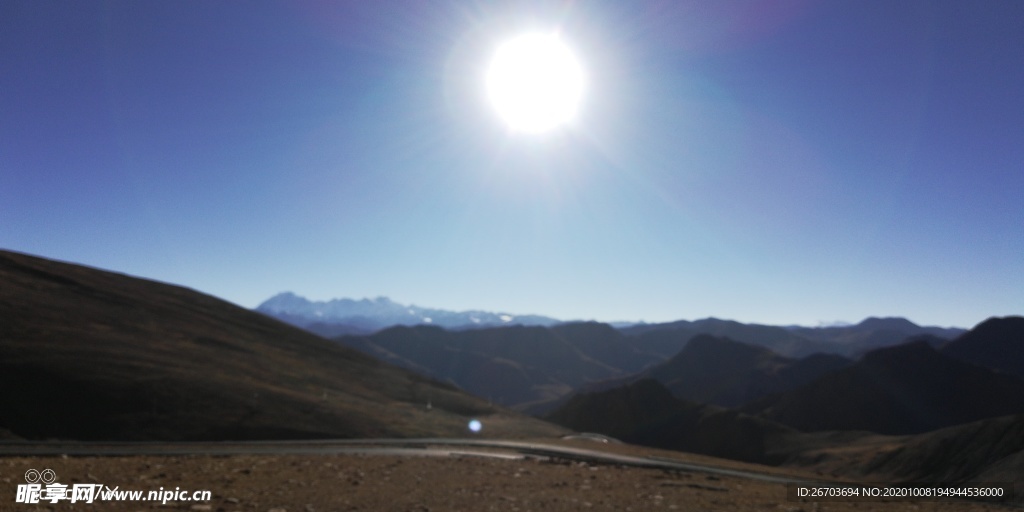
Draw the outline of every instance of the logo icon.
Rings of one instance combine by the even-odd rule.
[[[24,476],[27,483],[32,484],[38,483],[51,484],[56,481],[56,473],[51,469],[48,468],[41,471],[34,469],[27,470]]]

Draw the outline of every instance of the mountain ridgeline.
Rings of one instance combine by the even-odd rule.
[[[555,319],[538,315],[516,315],[475,310],[459,312],[397,303],[385,297],[358,300],[348,299],[335,299],[328,301],[312,301],[290,292],[282,292],[261,303],[256,310],[267,315],[327,337],[345,334],[363,334],[398,325],[433,325],[450,329],[459,329],[519,325],[533,325],[550,326],[559,322]]]
[[[829,338],[821,334],[818,341],[796,341],[789,329],[710,319],[690,323],[683,329],[676,323],[658,326],[646,325],[618,329],[596,322],[565,323],[552,326],[520,326],[449,330],[431,325],[395,326],[372,334],[336,336],[338,342],[373,356],[453,384],[476,395],[535,414],[545,414],[561,404],[573,392],[601,390],[651,377],[669,388],[678,398],[730,407],[740,406],[769,394],[790,390],[852,363],[853,359],[838,353],[858,352],[842,341],[824,341]],[[846,339],[879,339],[879,322],[888,333],[902,327],[905,337],[926,336],[936,345],[948,340],[921,333],[935,331],[904,321],[868,319],[862,332],[853,325],[842,330]],[[698,332],[697,328],[744,338]],[[785,356],[767,347],[786,348]],[[807,354],[811,346],[821,349]]]
[[[899,344],[911,337],[929,335],[939,344],[965,333],[962,328],[922,327],[902,318],[880,318],[870,317],[857,324],[840,327],[786,327],[743,323],[713,318],[692,321],[681,321],[659,324],[643,324],[623,328],[622,333],[637,337],[637,344],[645,350],[671,358],[680,348],[680,341],[689,339],[699,334],[706,334],[766,348],[780,355],[793,358],[800,358],[816,353],[838,354],[846,357],[855,358],[875,349]]]
[[[676,400],[735,409],[799,431],[860,430],[886,434],[914,434],[993,417],[1024,412],[1024,340],[1021,317],[991,318],[969,331],[953,328],[921,327],[903,318],[871,318],[854,325],[811,328],[770,326],[715,319],[625,326],[618,329],[595,322],[566,323],[548,326],[514,326],[451,330],[434,325],[395,326],[372,334],[337,336],[339,343],[448,383],[496,403],[551,417],[579,396],[610,391],[650,379],[666,389]]]
[[[629,325],[617,329],[597,322],[560,323],[548,317],[507,315],[480,311],[458,312],[401,305],[386,298],[313,302],[291,293],[282,293],[262,303],[257,310],[324,336],[378,358],[452,384],[493,402],[543,415],[565,401],[572,392],[601,390],[646,378],[658,380],[680,398],[730,407],[739,406],[766,395],[786,391],[847,365],[871,349],[895,345],[913,336],[928,336],[936,346],[964,332],[959,329],[919,326],[903,318],[870,318],[851,326],[813,328],[768,326],[715,319]],[[730,341],[726,344],[707,343],[708,336]]]
[[[753,324],[710,318],[692,321],[683,320],[665,323],[616,324],[619,331],[630,338],[638,351],[657,355],[664,359],[673,357],[688,340],[699,334],[708,334],[766,348],[786,357],[801,358],[814,353],[830,353],[856,358],[873,349],[899,344],[911,336],[929,335],[940,342],[955,338],[966,331],[958,328],[921,327],[903,318],[880,318],[870,317],[857,324],[839,327],[787,327]],[[346,335],[364,335],[395,326],[436,326],[451,330],[461,330],[515,326],[537,326],[550,327],[564,323],[553,318],[537,315],[516,315],[475,310],[460,312],[400,304],[383,297],[356,300],[343,298],[326,301],[311,301],[290,292],[283,292],[265,301],[255,309],[260,312],[327,337]]]

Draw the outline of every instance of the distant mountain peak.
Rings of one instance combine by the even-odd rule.
[[[863,329],[882,329],[913,332],[921,329],[921,327],[907,319],[902,317],[867,317],[856,326]]]
[[[840,320],[835,320],[833,321],[819,321],[816,327],[819,328],[841,328],[850,327],[855,325],[849,322]],[[800,327],[799,325],[795,327]]]
[[[325,301],[312,301],[288,291],[279,293],[257,306],[257,311],[304,328],[310,328],[317,324],[321,326],[344,325],[368,332],[396,325],[435,325],[447,328],[466,328],[505,325],[553,325],[560,322],[556,319],[535,315],[514,315],[500,312],[472,311],[455,311],[400,304],[385,296],[358,299],[338,298]]]

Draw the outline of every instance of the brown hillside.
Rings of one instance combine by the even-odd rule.
[[[192,440],[333,437],[463,435],[468,418],[479,416],[488,425],[504,427],[490,430],[491,435],[557,432],[552,426],[490,407],[485,401],[251,311],[186,288],[0,250],[0,398],[0,427],[24,438]]]

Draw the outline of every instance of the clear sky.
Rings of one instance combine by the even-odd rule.
[[[383,297],[419,306],[544,314],[564,319],[667,321],[711,316],[771,324],[857,321],[867,316],[904,316],[920,324],[969,327],[992,315],[1024,314],[1024,3],[1018,0],[660,1],[417,1],[301,2],[0,1],[0,247],[185,285],[250,308],[285,289],[313,299]],[[545,134],[510,132],[484,94],[484,72],[498,44],[518,33],[555,30],[578,58],[586,78],[585,94],[572,123]]]

